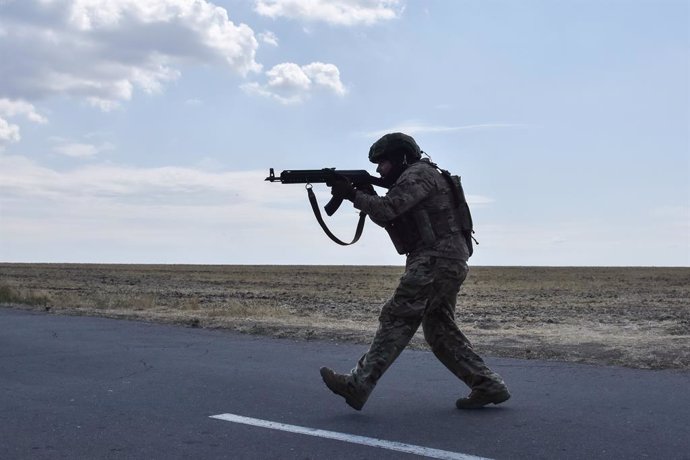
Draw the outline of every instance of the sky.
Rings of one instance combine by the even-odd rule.
[[[683,0],[223,0],[0,0],[0,262],[403,265],[383,229],[368,221],[361,241],[352,246],[338,247],[323,234],[311,213],[304,186],[265,182],[269,169],[366,169],[375,174],[367,158],[369,146],[388,131],[409,133],[436,163],[462,177],[479,241],[470,265],[551,266],[690,266],[690,2]],[[353,236],[358,214],[348,202],[327,222],[342,240]],[[325,184],[313,186],[323,205],[331,195]]]

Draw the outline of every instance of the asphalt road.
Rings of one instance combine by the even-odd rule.
[[[350,369],[366,347],[356,345],[274,339],[217,331],[98,318],[57,316],[0,308],[0,459],[176,459],[180,458],[283,459],[392,459],[420,457],[389,449],[397,443],[376,447],[360,444],[370,438],[437,450],[416,452],[462,459],[461,454],[501,459],[628,459],[643,458],[690,459],[690,372],[654,371],[508,359],[486,359],[508,382],[514,397],[504,405],[466,413],[454,408],[454,400],[468,391],[428,352],[406,351],[383,378],[362,412],[355,412],[323,386],[317,369],[324,364],[342,372]],[[286,425],[336,432],[347,440],[327,439],[321,431],[298,433],[284,431]],[[258,419],[260,427],[210,417],[221,413]]]

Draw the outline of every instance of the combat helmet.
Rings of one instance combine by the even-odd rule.
[[[421,149],[412,137],[403,133],[397,132],[384,135],[371,146],[369,153],[369,160],[373,163],[377,163],[384,159],[388,159],[394,161],[399,161],[404,164],[417,162],[421,157]]]

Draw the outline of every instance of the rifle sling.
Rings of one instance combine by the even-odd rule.
[[[314,214],[322,229],[331,240],[340,245],[347,246],[356,243],[361,237],[366,217],[366,213],[362,211],[360,213],[359,219],[353,240],[349,243],[344,242],[337,238],[328,228],[322,217],[316,197],[311,187],[307,187],[308,196]]]

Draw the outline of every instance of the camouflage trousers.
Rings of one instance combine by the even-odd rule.
[[[380,313],[378,329],[367,353],[363,355],[351,373],[352,382],[368,395],[383,374],[405,348],[421,324],[423,328],[425,338],[437,358],[455,375],[473,390],[493,391],[505,388],[505,384],[500,376],[488,368],[480,356],[473,351],[471,343],[455,324],[455,313],[457,294],[469,270],[466,262],[430,256],[418,256],[408,259],[405,272],[392,298],[384,304]]]

